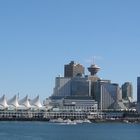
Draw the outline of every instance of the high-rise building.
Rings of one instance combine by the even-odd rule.
[[[98,101],[99,109],[103,110],[106,109],[115,109],[117,108],[113,108],[113,104],[121,99],[120,94],[120,89],[118,84],[111,83],[109,80],[99,80],[99,81],[95,83],[94,96],[96,101]]]
[[[85,97],[90,96],[90,82],[87,77],[77,77],[79,76],[72,78],[60,77],[56,77],[55,81],[55,85],[54,92],[52,96],[63,98],[68,97]]]
[[[140,77],[137,77],[137,102],[140,103]]]
[[[133,94],[133,88],[131,83],[129,82],[125,82],[122,86],[122,99],[127,100],[132,100]]]
[[[84,74],[84,68],[81,64],[77,64],[73,61],[72,60],[69,64],[64,66],[64,77],[56,77],[55,82],[55,86],[54,91],[52,96],[54,97],[58,97],[63,98],[72,96],[75,97],[75,96],[79,97],[84,96],[82,97],[89,96],[90,96],[90,80],[89,82],[88,77],[86,77],[82,74]]]
[[[76,62],[72,61],[70,63],[64,66],[64,77],[70,77],[70,78],[74,77],[78,75],[80,76],[84,74],[84,67],[80,64],[74,63]]]

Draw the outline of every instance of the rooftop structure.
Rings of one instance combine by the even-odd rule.
[[[91,74],[91,76],[93,76],[97,74],[100,69],[101,68],[94,64],[92,65],[89,67],[88,66],[88,70]]]
[[[19,107],[18,99],[17,95],[15,95],[9,100],[8,101],[8,105],[11,106],[15,107],[15,108]]]
[[[19,100],[17,96],[18,95],[15,95],[10,99],[7,101],[6,97],[4,94],[0,99],[0,109],[4,109],[8,108],[13,109],[22,109],[20,108],[25,109],[33,108],[37,109],[42,107],[41,103],[39,99],[39,96],[38,96],[31,100],[28,99],[28,95],[23,98],[24,99]]]
[[[26,96],[18,102],[20,103],[18,104],[25,106],[26,108],[30,108],[31,106],[29,102],[28,95]]]
[[[64,77],[68,77],[71,78],[76,76],[80,76],[84,74],[84,68],[81,64],[77,63],[76,63],[73,61],[69,62],[71,63],[65,65],[64,68]]]
[[[4,94],[0,99],[0,106],[4,107],[2,108],[7,108],[8,107],[7,100]]]
[[[31,100],[30,101],[31,106],[35,106],[36,107],[41,108],[42,106],[39,99],[39,94],[38,96]]]

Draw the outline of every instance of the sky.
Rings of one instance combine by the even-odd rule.
[[[91,65],[94,55],[95,57],[95,63],[102,68],[101,69],[98,76],[104,79],[108,79],[115,83],[119,83],[121,85],[127,81],[132,82],[134,90],[134,99],[136,99],[136,86],[137,76],[140,76],[140,0],[21,0],[1,0],[0,3],[0,97],[4,94],[9,98],[16,94],[19,94],[21,98],[28,94],[30,98],[33,98],[39,94],[42,100],[48,97],[53,93],[53,89],[55,85],[55,77],[61,74],[63,77],[64,69],[64,64],[68,64],[72,60],[85,66],[85,68]],[[89,74],[87,70],[85,74]]]

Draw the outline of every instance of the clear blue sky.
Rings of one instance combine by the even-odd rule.
[[[102,68],[98,75],[105,79],[109,79],[120,84],[120,85],[126,81],[132,82],[134,87],[134,96],[136,99],[136,78],[140,73],[140,0],[21,0],[1,0],[0,3],[0,96],[5,94],[9,97],[11,97],[19,92],[21,98],[27,94],[31,97],[34,97],[39,94],[43,100],[45,98],[52,94],[55,81],[55,77],[59,74],[63,75],[63,65],[69,63],[69,61],[74,60],[82,64],[87,68],[90,64],[88,60],[91,60],[93,56],[97,56],[96,63]]]

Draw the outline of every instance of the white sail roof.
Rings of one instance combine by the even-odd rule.
[[[7,100],[4,94],[0,99],[0,105],[4,107],[5,108],[7,108],[8,107]]]
[[[19,108],[18,98],[16,94],[15,96],[11,98],[8,102],[8,105],[11,105],[17,108],[18,106]]]
[[[27,94],[24,98],[19,101],[19,105],[22,105],[28,108],[32,107],[31,106],[29,102],[28,96]]]
[[[30,104],[33,106],[35,106],[39,108],[42,107],[41,103],[39,99],[39,95],[32,100],[30,100]]]

